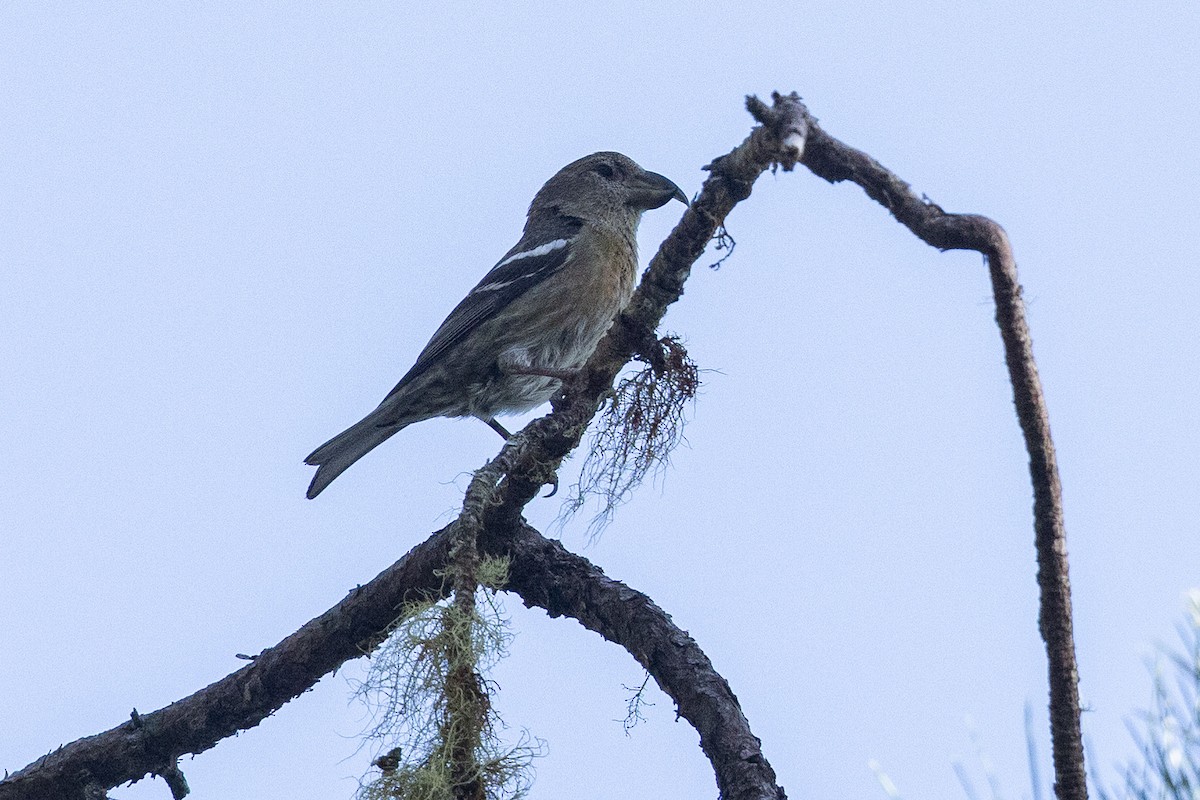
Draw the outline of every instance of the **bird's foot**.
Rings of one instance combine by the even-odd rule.
[[[618,395],[616,389],[610,386],[602,392],[598,399],[598,409],[603,410],[606,404],[611,404],[611,407],[615,407]]]

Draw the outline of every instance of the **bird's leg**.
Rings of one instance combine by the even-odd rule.
[[[506,440],[510,440],[513,436],[506,428],[493,417],[482,419],[490,428],[500,435]],[[557,493],[559,486],[558,477],[556,473],[550,483],[551,491],[543,497],[552,497]]]
[[[538,367],[531,364],[527,355],[522,351],[510,351],[501,355],[497,363],[501,371],[507,375],[522,375],[546,377],[557,379],[566,384],[578,380],[583,373],[583,369],[560,369],[548,367]],[[511,436],[495,419],[486,420],[491,427],[507,439]],[[558,477],[556,473],[550,483],[551,491],[544,497],[552,497],[557,493],[559,486]]]
[[[493,417],[490,417],[483,420],[489,427],[506,440],[511,439],[512,435],[506,428]]]

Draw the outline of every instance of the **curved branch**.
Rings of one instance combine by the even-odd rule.
[[[809,117],[807,144],[801,162],[817,175],[831,182],[848,180],[856,183],[923,241],[942,250],[969,249],[983,253],[989,269],[996,306],[996,319],[1001,333],[1018,418],[1029,456],[1034,498],[1034,520],[1041,607],[1039,625],[1048,655],[1050,710],[1056,795],[1062,800],[1085,800],[1087,793],[1080,721],[1078,678],[1073,639],[1070,590],[1061,487],[1047,409],[1035,363],[1016,265],[1007,235],[998,223],[979,215],[948,214],[935,204],[915,196],[909,185],[866,154],[831,137]]]
[[[568,616],[624,648],[648,671],[663,691],[675,701],[677,712],[699,732],[701,747],[713,766],[722,800],[785,800],[786,796],[751,729],[732,690],[694,640],[646,595],[608,577],[589,561],[566,550],[559,542],[548,540],[526,524],[505,532],[489,531],[485,548],[510,555],[508,590],[518,593],[527,606],[540,606],[553,617]]]
[[[1060,493],[1054,456],[1010,249],[1002,230],[984,217],[949,215],[915,197],[904,183],[865,155],[829,137],[817,127],[797,97],[775,95],[773,107],[751,98],[747,105],[760,124],[740,147],[713,162],[702,192],[651,262],[628,309],[622,313],[589,362],[584,377],[555,402],[554,413],[527,426],[471,481],[460,520],[482,521],[488,550],[512,553],[513,587],[525,601],[571,617],[625,647],[642,663],[700,733],[703,749],[713,763],[723,798],[784,798],[732,692],[692,640],[646,597],[606,577],[591,564],[541,537],[519,519],[524,507],[579,442],[605,390],[632,355],[642,349],[670,305],[678,299],[692,266],[736,203],[749,196],[753,182],[769,167],[792,168],[799,160],[830,181],[852,179],[926,241],[938,247],[978,249],[988,257],[1020,420],[1031,455],[1043,606],[1042,623],[1051,662],[1051,696],[1058,797],[1084,798],[1081,747],[1076,758],[1071,744],[1078,741],[1078,710]],[[0,782],[0,800],[83,797],[152,772],[170,772],[178,755],[202,752],[224,737],[253,726],[342,663],[365,652],[393,620],[397,608],[406,601],[444,595],[447,589],[435,572],[445,561],[449,535],[444,528],[368,584],[236,673],[164,709],[67,746]]]
[[[441,578],[457,523],[452,523],[419,545],[369,583],[352,591],[344,600],[256,658],[252,664],[171,705],[100,734],[73,742],[0,781],[0,800],[59,800],[90,797],[90,793],[167,770],[180,755],[203,752],[224,738],[254,726],[347,661],[368,653],[395,619],[398,607],[410,602],[447,596],[451,588]],[[539,605],[553,616],[571,616],[593,631],[626,648],[649,672],[700,734],[702,747],[712,763],[724,798],[780,800],[784,797],[731,690],[696,643],[645,595],[605,576],[600,569],[525,525],[506,531],[486,530],[480,542],[485,553],[510,557],[511,589],[529,606]]]

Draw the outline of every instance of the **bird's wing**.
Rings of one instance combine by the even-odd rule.
[[[420,354],[415,364],[386,397],[384,403],[398,392],[405,384],[423,372],[476,329],[534,286],[556,273],[572,258],[572,245],[583,223],[574,217],[556,216],[552,222],[527,228],[525,236],[484,277],[454,309],[438,329]]]

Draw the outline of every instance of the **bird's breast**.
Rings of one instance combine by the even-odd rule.
[[[555,283],[559,295],[548,302],[547,313],[552,321],[547,330],[555,332],[543,345],[542,358],[560,368],[573,368],[583,365],[615,317],[628,302],[632,294],[637,268],[636,245],[631,232],[628,236],[585,229],[573,249],[572,258],[563,268]]]
[[[498,359],[557,371],[578,369],[585,363],[619,311],[628,303],[633,291],[637,265],[636,246],[632,233],[625,236],[606,231],[600,232],[584,229],[572,246],[570,258],[557,273],[532,288],[506,311],[485,324],[491,329],[482,339],[491,339]],[[471,398],[469,414],[486,417],[493,413],[522,411],[542,404],[560,389],[559,380],[540,376],[504,374],[498,365],[494,377],[468,389]]]

